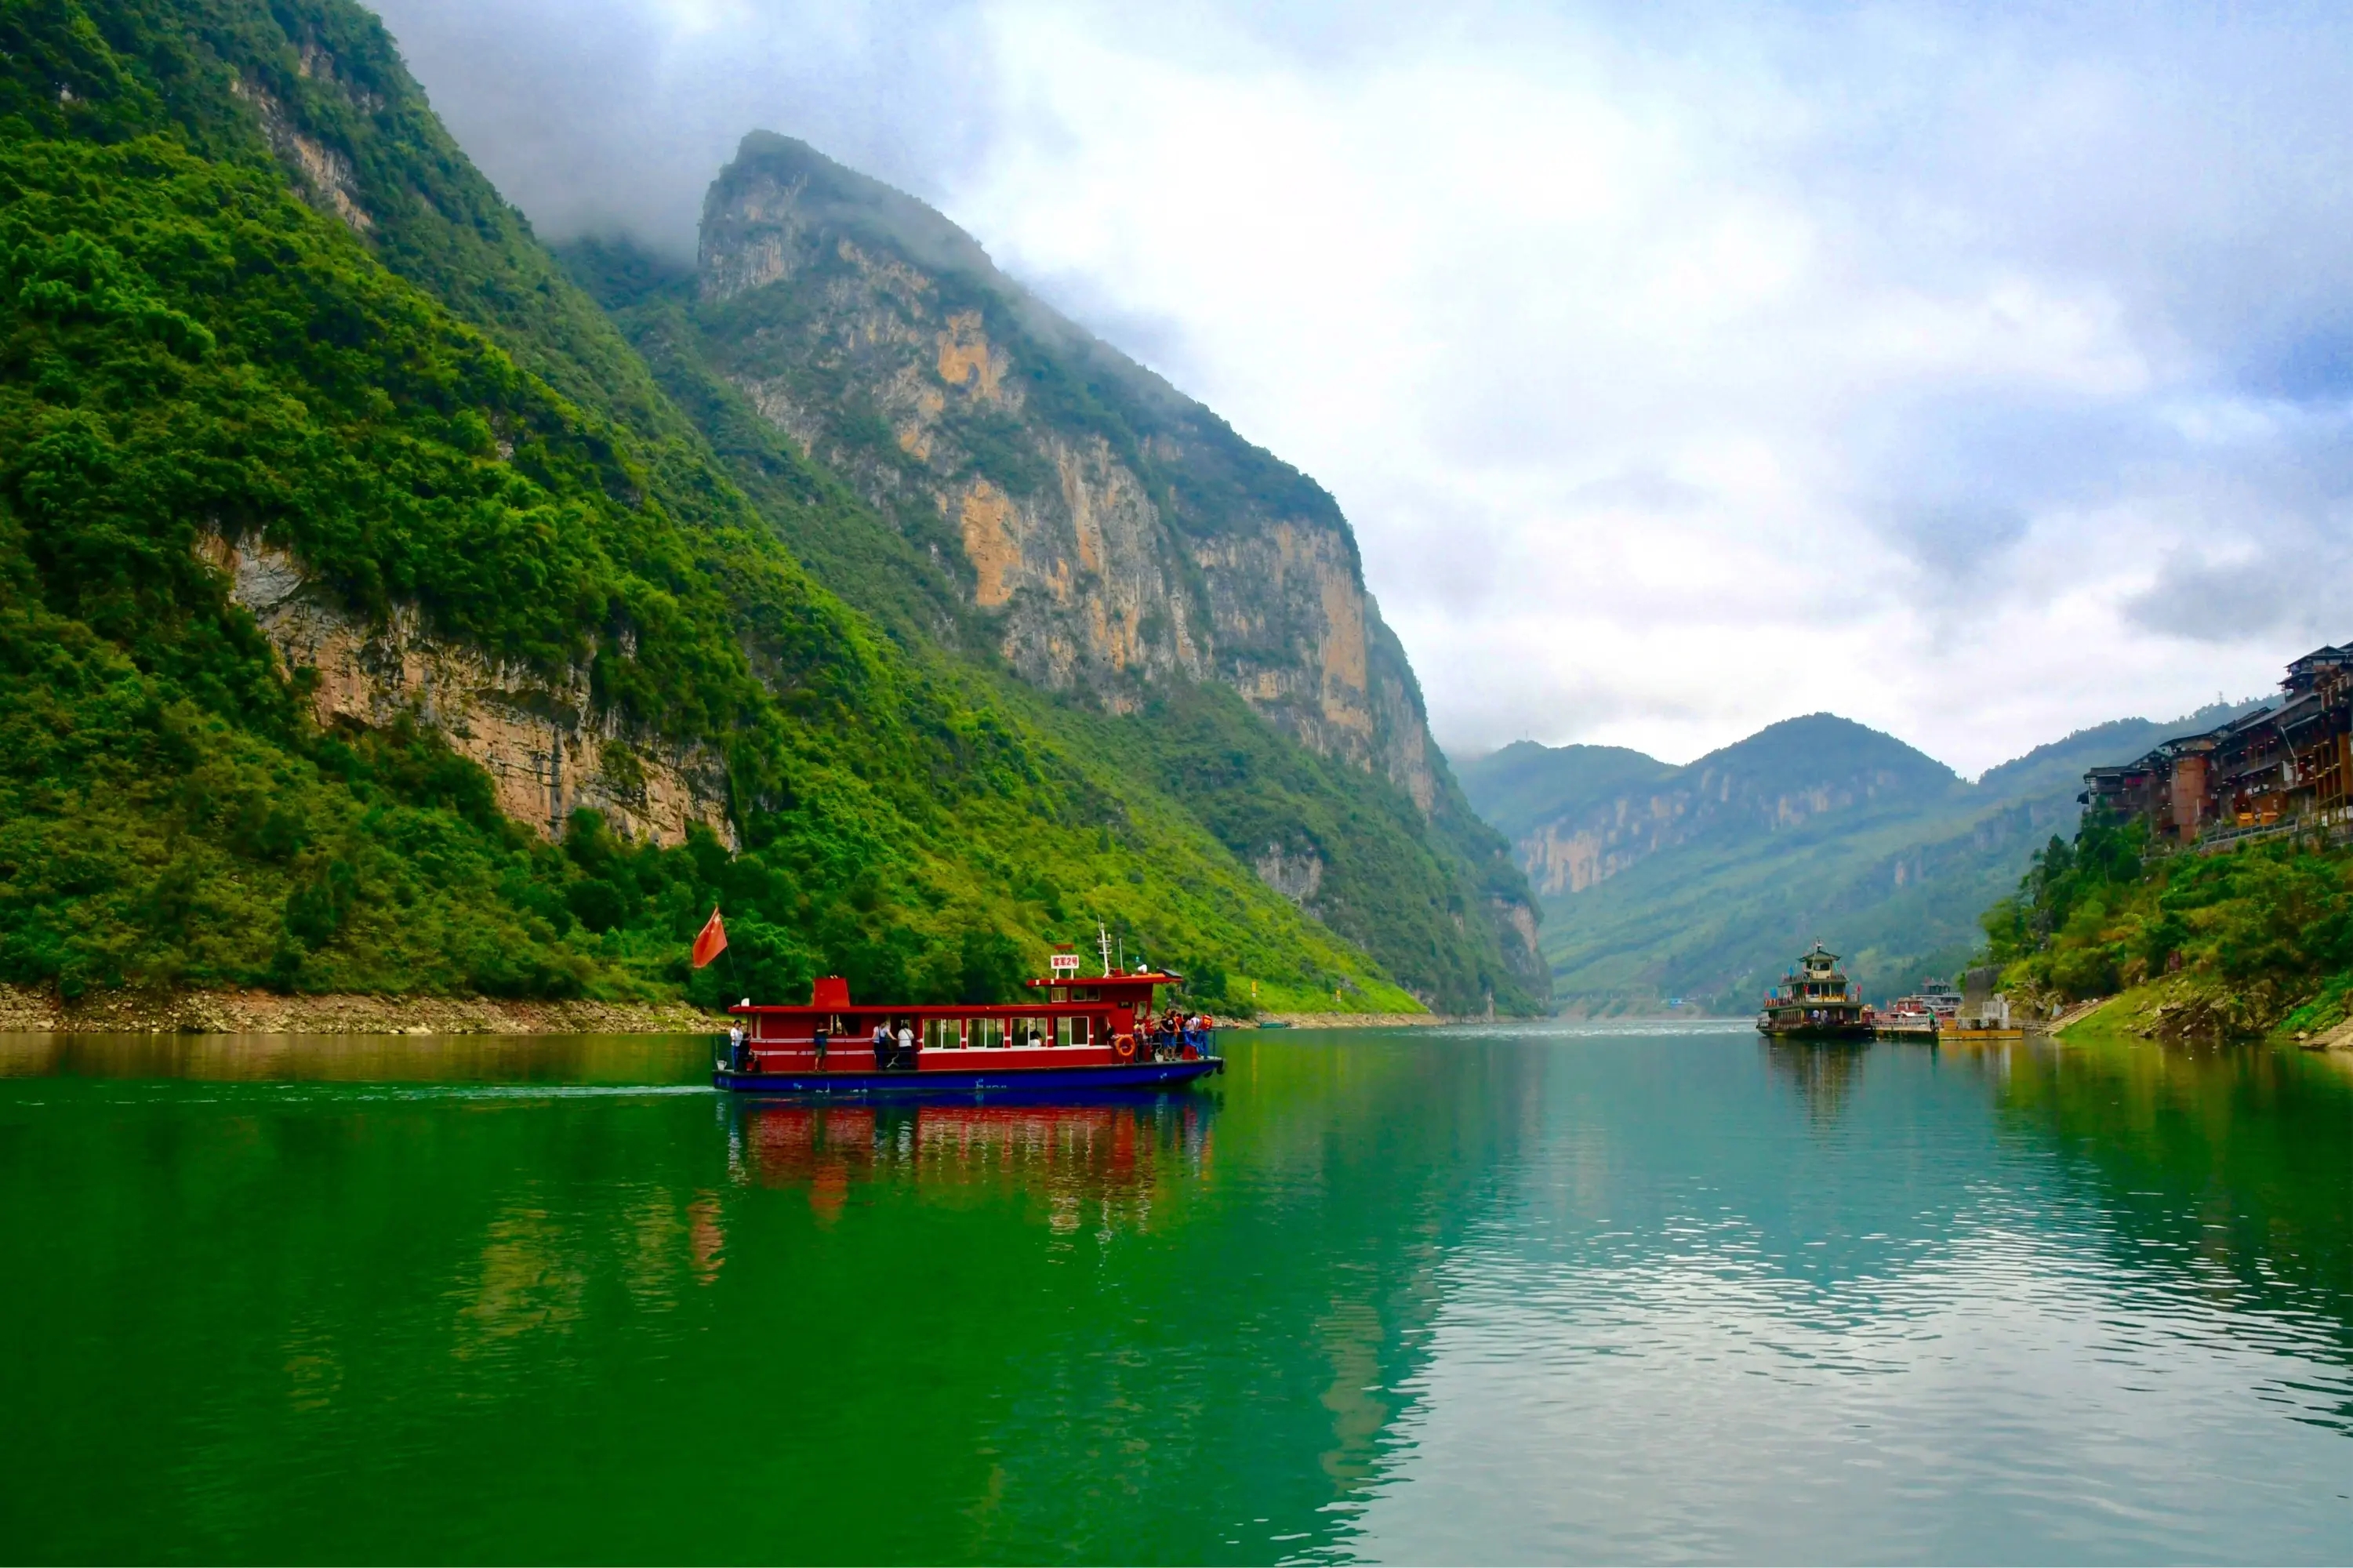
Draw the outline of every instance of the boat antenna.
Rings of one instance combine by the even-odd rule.
[[[1125,968],[1124,952],[1124,935],[1118,942],[1119,958],[1119,967],[1121,972],[1124,973]]]
[[[1099,942],[1103,967],[1103,975],[1108,978],[1112,973],[1112,956],[1111,941],[1104,926],[1099,921]]]

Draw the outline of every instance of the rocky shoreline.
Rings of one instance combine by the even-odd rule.
[[[129,992],[93,993],[69,1002],[44,990],[0,985],[0,1033],[345,1035],[711,1034],[725,1028],[722,1019],[681,1003],[539,1002],[492,999],[352,994],[284,994],[264,991]]]

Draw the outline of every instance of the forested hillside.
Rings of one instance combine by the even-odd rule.
[[[337,0],[43,0],[0,13],[0,980],[58,987],[216,984],[536,995],[669,994],[688,984],[682,942],[715,900],[729,909],[736,966],[723,984],[778,996],[832,969],[866,993],[998,995],[1048,939],[1090,937],[1099,918],[1157,958],[1296,1005],[1353,987],[1364,1005],[1411,1006],[1383,967],[1273,893],[1147,771],[1054,728],[988,669],[928,652],[811,578],[782,539],[816,536],[853,498],[812,471],[747,490],[621,337],[448,141],[372,16]]]
[[[1544,943],[1561,1003],[1575,1011],[1650,1010],[1679,996],[1686,1005],[1730,1013],[1751,1010],[1766,984],[1816,939],[1840,952],[1868,997],[1883,998],[1958,972],[1982,942],[1978,913],[2013,889],[2039,846],[2074,820],[2084,770],[2138,755],[2164,736],[2209,728],[2243,707],[2210,709],[2167,726],[2128,719],[2081,731],[1988,772],[1973,784],[1896,739],[1827,714],[1784,721],[1680,769],[1620,748],[1516,744],[1461,768],[1470,798],[1509,837],[1545,907]]]
[[[2111,1027],[2138,1027],[2171,1038],[2208,1041],[2316,1030],[2341,1024],[2353,1002],[2353,853],[2285,839],[2218,854],[2174,853],[2150,857],[2147,823],[2087,813],[2073,839],[2054,835],[2036,855],[2014,894],[1990,907],[1982,919],[1992,960],[2002,966],[2002,985],[2018,1005],[2038,1006],[2128,994],[2101,1015]]]

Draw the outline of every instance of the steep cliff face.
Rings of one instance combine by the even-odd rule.
[[[554,679],[428,633],[417,604],[399,604],[375,622],[356,615],[309,575],[293,555],[263,541],[206,534],[197,540],[197,554],[220,574],[231,602],[249,613],[272,647],[282,677],[306,670],[313,716],[324,730],[343,722],[378,731],[406,721],[437,731],[455,752],[488,773],[499,810],[551,841],[559,840],[573,812],[594,809],[628,838],[673,848],[687,842],[690,825],[700,824],[731,849],[741,847],[730,813],[726,762],[708,743],[681,743],[624,723],[594,692],[590,667],[574,664]]]
[[[1366,590],[1353,535],[1329,494],[1149,373],[1055,314],[1001,275],[972,240],[932,210],[786,139],[755,132],[710,190],[694,276],[661,281],[642,260],[602,246],[575,247],[571,260],[753,491],[800,466],[857,497],[868,520],[786,538],[827,582],[886,621],[1001,664],[1031,686],[1151,731],[1120,751],[1184,801],[1265,884],[1369,950],[1429,1005],[1447,1010],[1540,1005],[1546,990],[1533,901],[1503,842],[1473,815],[1434,744],[1410,663]],[[1204,686],[1233,693],[1235,711],[1191,700]],[[1316,765],[1259,744],[1258,728]],[[1199,747],[1215,751],[1218,767],[1192,766]]]
[[[704,218],[698,281],[726,373],[765,416],[934,546],[975,607],[990,615],[999,650],[1023,677],[1050,689],[1084,692],[1113,712],[1134,711],[1155,683],[1215,678],[1311,750],[1375,769],[1430,812],[1440,791],[1419,700],[1400,660],[1374,658],[1387,633],[1364,586],[1353,535],[1330,496],[1154,376],[1060,318],[999,274],[975,243],[931,210],[786,138],[755,133],[710,191]]]

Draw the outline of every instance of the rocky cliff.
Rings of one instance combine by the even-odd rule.
[[[705,303],[739,308],[712,317],[725,370],[765,417],[933,543],[1015,670],[1049,689],[1084,691],[1112,711],[1133,711],[1156,682],[1215,678],[1311,750],[1376,769],[1430,813],[1440,789],[1419,693],[1364,584],[1353,534],[1330,495],[1154,375],[1057,315],[997,270],[976,243],[928,207],[783,137],[754,132],[709,191],[702,226],[698,286]]]
[[[250,614],[274,651],[281,677],[302,672],[314,719],[329,731],[342,722],[378,731],[405,722],[438,732],[454,752],[488,773],[498,809],[550,841],[560,839],[574,811],[595,810],[627,838],[672,847],[687,843],[689,826],[700,824],[733,850],[741,845],[730,811],[726,762],[708,743],[680,743],[630,725],[596,696],[589,665],[574,664],[554,679],[518,663],[494,660],[469,644],[432,636],[416,602],[397,604],[375,620],[356,615],[307,573],[293,554],[259,539],[202,534],[197,554],[219,573],[229,601]]]
[[[662,285],[638,261],[589,246],[574,261],[754,490],[801,463],[853,495],[877,532],[852,540],[856,524],[786,539],[838,592],[921,635],[999,662],[1026,683],[1088,710],[1148,725],[1147,763],[1268,885],[1370,950],[1435,1007],[1536,1005],[1545,993],[1533,901],[1502,843],[1475,817],[1432,742],[1410,664],[1366,590],[1353,533],[1329,494],[1155,375],[1052,311],[999,272],[974,241],[930,208],[784,137],[754,132],[709,191],[695,274]],[[1168,746],[1176,734],[1248,768],[1202,771]],[[1300,767],[1243,731],[1261,725],[1324,767]],[[1239,697],[1242,720],[1187,695],[1206,686]],[[790,451],[765,453],[751,420]]]

